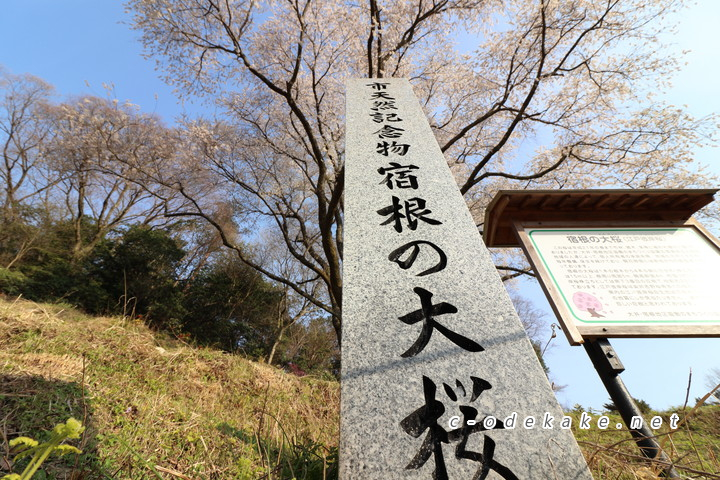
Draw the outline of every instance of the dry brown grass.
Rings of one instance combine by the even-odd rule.
[[[118,318],[90,318],[66,308],[17,300],[0,302],[0,411],[11,413],[1,420],[12,437],[21,434],[34,434],[72,416],[83,419],[88,428],[80,446],[88,453],[74,468],[54,463],[55,473],[72,471],[81,478],[257,478],[284,478],[288,471],[301,476],[305,468],[323,469],[322,455],[329,457],[324,468],[331,469],[338,435],[339,384],[310,378],[298,378],[273,367],[209,349],[198,349],[151,331],[139,322]]]
[[[717,459],[720,455],[720,406],[704,406],[693,409],[662,412],[663,427],[655,432],[659,443],[669,457],[677,472],[684,478],[720,480],[720,463]],[[643,457],[628,431],[610,429],[602,430],[592,428],[588,430],[574,430],[575,435],[596,480],[651,480],[662,478],[660,474],[666,465],[659,462],[650,462]],[[668,428],[669,418],[672,413],[677,413],[680,418],[677,429],[673,431]],[[610,418],[610,425],[623,421],[615,414],[607,414]]]

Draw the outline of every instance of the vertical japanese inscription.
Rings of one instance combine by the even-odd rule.
[[[348,86],[345,244],[343,314],[343,339],[340,478],[485,479],[576,478],[592,479],[569,432],[527,432],[502,420],[517,410],[519,417],[531,411],[526,403],[537,403],[537,415],[550,410],[561,413],[491,261],[407,81],[398,79],[352,80]],[[550,445],[559,440],[560,444],[570,441],[574,457]]]
[[[406,469],[421,469],[432,456],[434,463],[432,478],[439,480],[448,480],[448,474],[441,444],[457,443],[454,459],[477,462],[479,466],[473,478],[484,479],[492,469],[507,479],[517,479],[511,470],[492,459],[496,443],[486,435],[482,454],[465,450],[470,435],[485,430],[480,422],[475,423],[478,411],[469,405],[459,406],[462,417],[462,425],[448,432],[438,421],[446,411],[445,405],[435,398],[436,385],[430,377],[422,376],[424,404],[399,422],[406,434],[418,438],[423,432],[428,431],[417,453],[407,464]],[[444,224],[441,220],[431,217],[432,211],[428,208],[426,199],[421,197],[422,191],[421,179],[425,173],[419,166],[407,162],[403,164],[393,161],[386,161],[377,171],[383,178],[380,183],[390,190],[410,189],[416,191],[410,196],[401,197],[390,194],[391,204],[375,211],[382,217],[387,217],[378,226],[392,225],[396,233],[403,233],[403,227],[415,232],[422,221],[426,229]],[[458,314],[460,310],[447,301],[432,303],[433,292],[416,285],[411,291],[419,297],[421,308],[396,318],[405,324],[412,325],[420,323],[422,326],[416,341],[399,356],[405,358],[419,356],[429,343],[435,329],[447,339],[467,352],[472,353],[482,352],[484,348],[476,341],[454,331],[441,323],[437,318],[442,315]],[[369,118],[382,126],[372,134],[376,143],[376,152],[381,163],[390,154],[412,158],[413,148],[412,143],[399,143],[406,131],[402,126],[402,112],[385,114],[385,110],[398,110],[396,99],[388,88],[389,83],[376,81],[365,84],[369,91]],[[425,239],[420,239],[397,247],[389,253],[388,260],[395,262],[403,269],[409,268],[418,257],[420,244],[428,245],[440,256],[441,262],[417,275],[419,276],[440,274],[447,266],[447,255],[441,247]],[[483,390],[492,388],[487,380],[471,376],[475,388],[471,401],[475,401]],[[458,401],[454,390],[444,384],[446,393],[451,400]],[[405,250],[412,246],[413,250],[407,259],[399,260]],[[464,387],[460,380],[456,380],[457,385],[464,393]],[[501,421],[494,428],[504,428]],[[386,138],[396,140],[388,145]]]

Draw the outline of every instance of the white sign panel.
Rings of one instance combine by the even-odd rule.
[[[570,229],[526,228],[525,233],[549,277],[543,280],[550,281],[560,298],[556,298],[577,326],[658,325],[720,325],[720,306],[717,273],[720,269],[720,253],[715,245],[692,227],[672,228],[574,228]]]

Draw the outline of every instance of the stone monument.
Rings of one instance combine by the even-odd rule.
[[[367,479],[593,479],[582,456],[545,375],[407,79],[353,79],[347,83],[347,105],[344,252],[340,478],[344,480]]]

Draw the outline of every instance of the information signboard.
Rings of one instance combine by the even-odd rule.
[[[612,227],[562,228],[534,227],[526,224],[518,227],[521,240],[560,318],[571,343],[578,344],[586,337],[671,336],[711,336],[720,334],[720,289],[715,277],[720,269],[720,248],[710,236],[693,224],[663,227]]]

